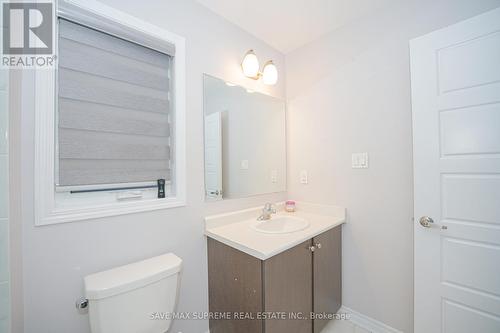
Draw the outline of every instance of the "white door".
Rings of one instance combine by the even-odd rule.
[[[205,117],[205,177],[206,195],[211,198],[218,199],[222,198],[222,116],[221,112],[216,112]]]
[[[500,333],[500,8],[489,12],[411,41],[411,63],[414,151],[415,219],[414,235],[415,285],[415,333]]]

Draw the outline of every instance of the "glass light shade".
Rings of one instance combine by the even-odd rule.
[[[278,72],[276,67],[272,61],[268,61],[265,65],[263,69],[263,76],[262,74],[263,83],[267,85],[273,85],[277,83],[278,77]]]
[[[259,62],[257,57],[253,51],[254,50],[249,50],[246,54],[241,64],[244,75],[250,78],[258,78],[259,74]]]

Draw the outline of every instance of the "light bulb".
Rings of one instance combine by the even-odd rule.
[[[241,64],[244,75],[250,78],[252,78],[257,79],[259,75],[259,62],[257,57],[253,51],[254,50],[249,50],[246,54]]]
[[[263,83],[267,85],[273,85],[277,83],[278,77],[278,72],[276,67],[272,61],[268,61],[265,65],[263,69],[262,78],[263,76]]]

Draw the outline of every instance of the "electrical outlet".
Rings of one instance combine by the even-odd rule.
[[[271,173],[271,182],[273,183],[277,183],[277,181],[278,171],[276,170],[272,170]]]
[[[242,170],[246,170],[249,169],[249,161],[247,160],[241,160],[241,164],[240,166]]]
[[[300,173],[300,183],[303,184],[308,184],[308,174],[307,170],[302,170]]]

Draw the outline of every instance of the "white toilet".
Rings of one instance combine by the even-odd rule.
[[[165,333],[169,328],[172,320],[161,316],[173,312],[177,297],[182,260],[174,254],[170,253],[139,262],[119,267],[87,276],[84,280],[86,296],[88,303],[91,331],[93,333]]]

